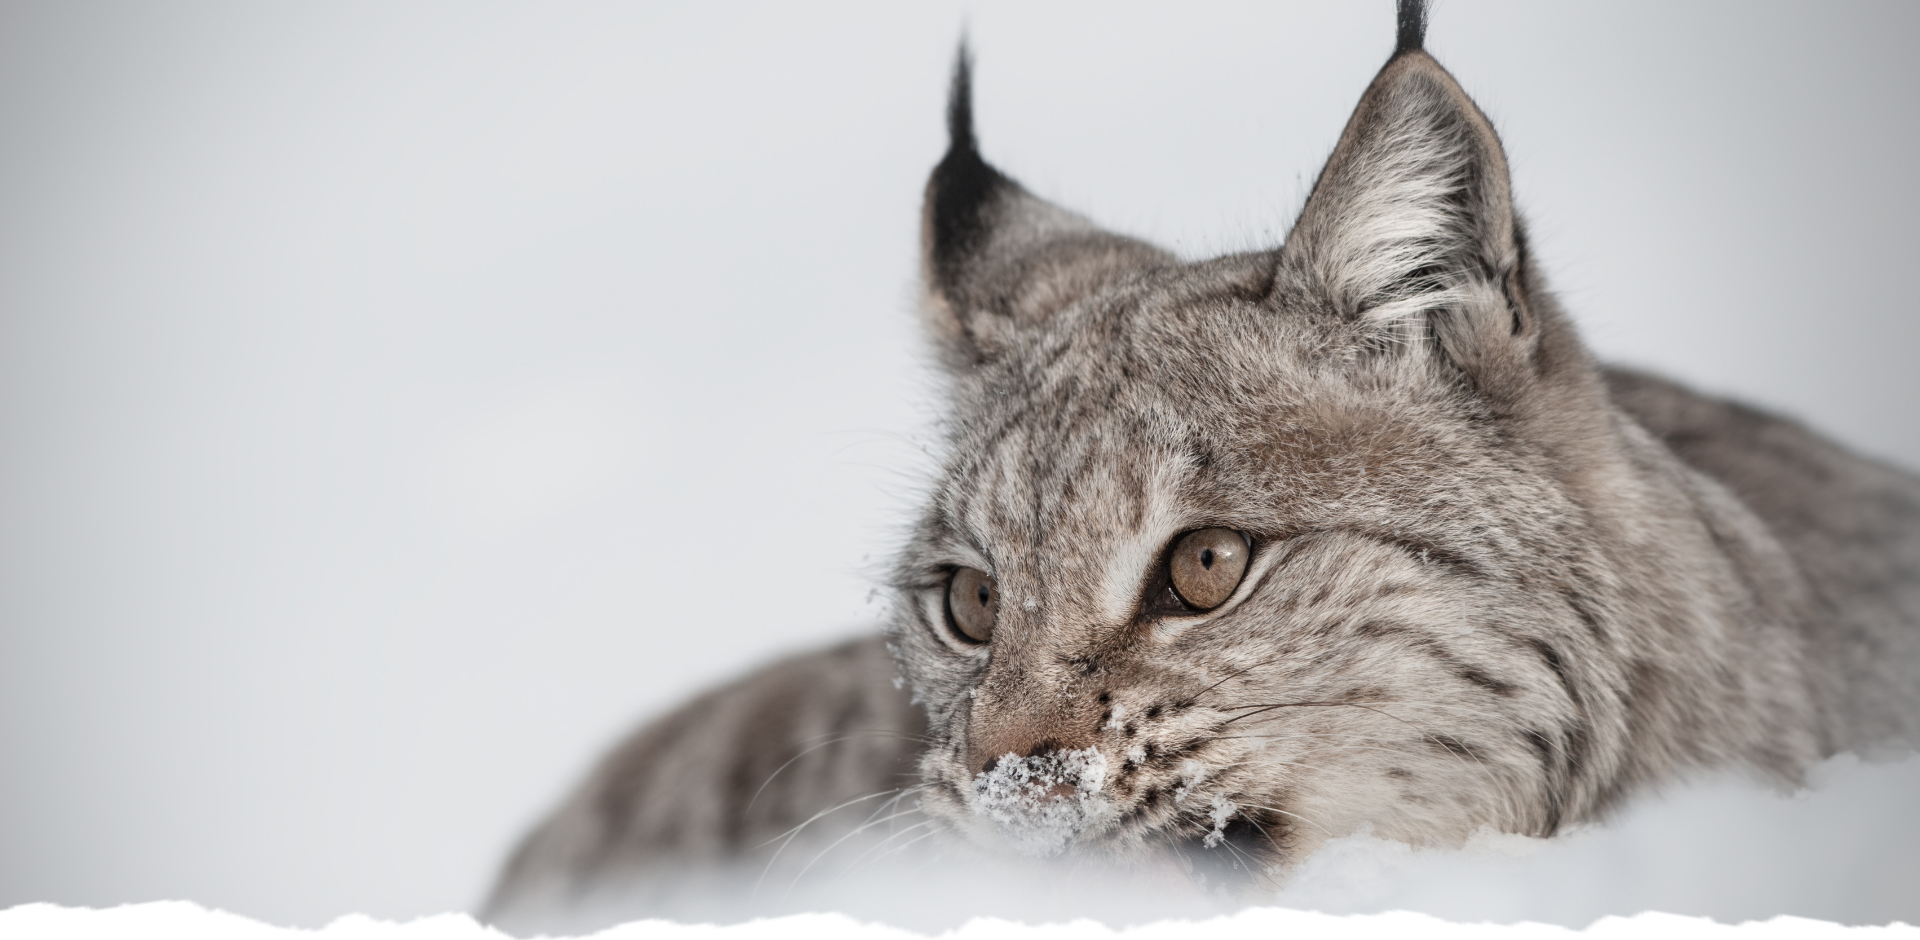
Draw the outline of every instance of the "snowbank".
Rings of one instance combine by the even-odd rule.
[[[1202,921],[1168,921],[1117,930],[1089,921],[1034,926],[983,917],[938,936],[958,940],[1014,937],[1053,940],[1166,940],[1202,935],[1214,940],[1253,937],[1326,938],[1330,940],[1481,937],[1528,940],[1581,936],[1607,940],[1679,937],[1798,938],[1843,936],[1892,940],[1920,939],[1920,928],[1903,924],[1881,927],[1846,927],[1828,922],[1785,917],[1736,925],[1659,913],[1604,918],[1583,931],[1535,923],[1510,925],[1453,923],[1422,914],[1404,912],[1344,916],[1274,908],[1260,908]],[[282,928],[184,902],[160,902],[101,910],[78,909],[36,904],[0,911],[0,937],[42,940],[192,938],[196,940],[271,940],[275,938],[318,937],[328,940],[504,940],[509,936],[461,915],[444,915],[397,924],[353,914],[314,932]],[[928,935],[890,926],[861,922],[842,914],[800,914],[723,927],[648,921],[622,925],[590,935],[596,940],[763,940],[816,937],[840,940],[910,940]]]

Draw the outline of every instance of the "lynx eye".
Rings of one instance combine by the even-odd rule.
[[[1177,541],[1169,559],[1169,575],[1173,588],[1183,601],[1195,608],[1207,610],[1218,606],[1230,597],[1245,574],[1249,552],[1249,542],[1236,530],[1216,527],[1189,532]]]
[[[990,638],[996,622],[999,594],[992,577],[982,571],[969,567],[962,567],[955,570],[950,581],[947,599],[948,616],[955,630],[965,639],[978,643],[986,643]]]

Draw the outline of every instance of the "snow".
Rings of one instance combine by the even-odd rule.
[[[1544,923],[1579,931],[1605,919],[1655,911],[1731,924],[1790,916],[1854,925],[1920,923],[1920,818],[1911,808],[1920,787],[1920,757],[1879,764],[1842,756],[1815,769],[1809,790],[1786,794],[1737,776],[1708,777],[1641,796],[1610,821],[1545,840],[1484,831],[1458,850],[1416,849],[1363,834],[1334,840],[1307,858],[1285,884],[1245,885],[1212,877],[1214,868],[1231,869],[1233,846],[1206,833],[1187,857],[1205,884],[1162,865],[1119,870],[1059,849],[1116,810],[1089,792],[1108,769],[1083,751],[1070,760],[1049,761],[1004,757],[977,780],[991,812],[975,819],[994,828],[1027,828],[1037,834],[1020,853],[971,848],[961,839],[890,840],[879,847],[852,842],[794,856],[806,862],[766,873],[758,863],[741,872],[741,885],[695,880],[654,885],[666,895],[641,905],[610,897],[608,908],[561,920],[508,921],[510,926],[575,934],[647,915],[726,923],[826,910],[936,936],[985,916],[1031,924],[1091,920],[1115,929],[1161,921],[1209,919],[1264,905],[1331,915],[1421,914],[1456,923]],[[1186,801],[1223,835],[1235,808],[1195,791]]]
[[[1334,841],[1315,854],[1275,898],[1282,905],[1344,914],[1413,909],[1456,921],[1541,921],[1581,927],[1602,917],[1657,910],[1735,923],[1787,914],[1857,924],[1920,923],[1920,818],[1910,808],[1920,789],[1920,756],[1883,764],[1841,755],[1815,769],[1809,789],[1787,795],[1735,776],[1710,777],[1643,796],[1613,821],[1546,840],[1483,833],[1459,852],[1422,851],[1364,836]]]
[[[1581,932],[1535,923],[1511,925],[1455,924],[1425,915],[1405,913],[1347,917],[1263,907],[1203,921],[1165,921],[1117,930],[1088,920],[1034,926],[982,917],[938,936],[955,940],[1020,937],[1036,940],[1169,940],[1203,934],[1211,940],[1282,937],[1339,940],[1421,937],[1492,937],[1516,940],[1553,940],[1584,935],[1595,940],[1714,937],[1764,938],[1855,937],[1891,940],[1920,939],[1920,928],[1905,925],[1877,928],[1850,928],[1831,923],[1787,917],[1729,927],[1706,919],[1654,913],[1602,920]],[[0,911],[0,940],[108,940],[112,938],[192,938],[196,940],[275,940],[298,937],[332,940],[504,940],[507,935],[454,913],[397,923],[350,914],[315,932],[283,928],[182,902],[160,902],[100,910],[65,908],[41,903]],[[596,940],[675,940],[829,938],[849,940],[911,940],[929,935],[836,914],[814,913],[767,919],[729,926],[648,921],[625,924],[587,935]]]
[[[1238,811],[1237,804],[1223,796],[1217,794],[1212,797],[1209,816],[1214,828],[1203,838],[1203,846],[1210,849],[1217,847],[1225,837],[1225,826]]]
[[[979,856],[938,859],[933,865],[867,864],[861,878],[828,881],[826,862],[779,894],[780,904],[760,910],[681,915],[689,922],[647,921],[553,933],[607,939],[824,936],[900,940],[917,937],[1157,938],[1203,934],[1214,940],[1242,937],[1568,937],[1867,936],[1920,939],[1920,826],[1906,808],[1920,788],[1920,757],[1879,765],[1844,756],[1818,768],[1811,790],[1784,795],[1732,776],[1705,779],[1639,800],[1616,821],[1549,840],[1483,833],[1459,851],[1418,850],[1363,835],[1336,840],[1308,859],[1287,885],[1252,908],[1225,897],[1173,897],[1153,873],[1131,882],[1076,873],[1067,861],[1009,858],[982,867]],[[1027,847],[1039,856],[1055,851],[1107,810],[1094,794],[1108,767],[1083,750],[1052,759],[1005,757],[976,781],[997,825],[1028,825],[1049,835]],[[272,940],[296,932],[180,901],[97,910],[27,905],[0,912],[0,938],[187,937],[210,940]],[[350,915],[317,932],[324,939],[500,940],[506,934],[451,913],[401,924]],[[1215,800],[1210,815],[1219,830],[1234,811],[1230,802]]]
[[[992,770],[976,776],[974,812],[992,819],[1019,849],[1037,858],[1058,855],[1070,841],[1108,814],[1108,804],[1102,792],[1108,763],[1096,747],[1077,750],[1053,751],[1038,756],[1022,757],[1009,752],[998,759]]]

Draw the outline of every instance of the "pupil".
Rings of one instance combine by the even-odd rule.
[[[1215,558],[1212,548],[1204,548],[1200,555],[1200,560],[1203,567],[1210,570]]]
[[[984,607],[989,604],[991,596],[989,587],[985,584],[980,584],[977,589],[977,595],[980,604]]]

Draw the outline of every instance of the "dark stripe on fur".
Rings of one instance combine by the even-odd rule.
[[[1527,642],[1542,659],[1559,681],[1572,703],[1578,707],[1582,705],[1582,698],[1571,680],[1562,656],[1555,647],[1546,641],[1530,637]]]
[[[1605,630],[1598,615],[1593,609],[1591,600],[1578,590],[1570,586],[1562,585],[1560,591],[1568,606],[1584,623],[1592,636],[1600,640],[1605,640]]]
[[[1440,642],[1421,630],[1389,622],[1373,620],[1364,623],[1354,629],[1355,634],[1383,640],[1392,639],[1419,651],[1438,661],[1457,677],[1500,697],[1509,697],[1518,689],[1515,685],[1490,676],[1480,669],[1461,660]]]
[[[1542,829],[1537,835],[1544,837],[1554,835],[1561,825],[1564,813],[1564,798],[1556,771],[1558,763],[1554,739],[1549,733],[1535,729],[1530,729],[1523,734],[1535,750],[1543,771],[1543,792],[1546,802],[1546,816]]]

